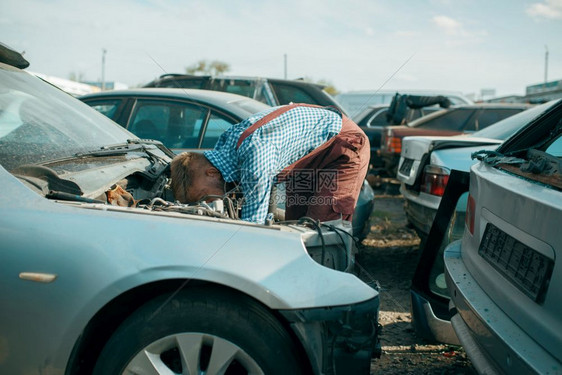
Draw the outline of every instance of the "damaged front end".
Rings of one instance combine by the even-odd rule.
[[[315,374],[370,374],[371,359],[380,358],[382,351],[379,337],[382,327],[378,324],[379,296],[376,297],[361,303],[350,305],[311,309],[280,311],[295,333],[305,345],[305,350],[311,360]]]
[[[90,169],[71,168],[67,161],[40,166],[20,168],[15,175],[27,185],[41,191],[48,198],[63,204],[79,205],[84,208],[121,211],[126,210],[137,214],[183,215],[196,216],[203,220],[235,222],[246,225],[254,225],[238,220],[242,202],[233,194],[217,198],[209,202],[199,202],[195,204],[182,204],[175,201],[169,185],[168,170],[164,162],[167,158],[161,154],[161,162],[143,158],[135,159],[112,157],[119,167],[110,164],[103,167],[104,172],[97,175],[110,177],[103,181],[99,178],[94,181],[90,178],[91,168],[96,161],[83,157],[81,164],[87,164]],[[380,300],[377,292],[374,298],[355,304],[329,306],[318,308],[279,311],[301,343],[310,360],[313,371],[317,374],[334,374],[342,373],[369,374],[371,360],[381,356],[380,332],[381,328],[378,322]],[[296,222],[284,223],[275,219],[262,227],[266,229],[295,232],[299,233],[305,249],[313,260],[324,267],[346,273],[354,273],[356,248],[350,223],[340,220],[322,223],[306,218]],[[124,169],[122,162],[134,167],[128,176],[117,172]],[[79,186],[88,186],[87,190]]]
[[[382,327],[378,322],[380,300],[378,292],[374,298],[355,304],[309,309],[279,311],[289,323],[294,332],[304,344],[315,374],[369,374],[372,359],[380,357],[382,352],[380,338]],[[302,238],[310,257],[323,266],[344,272],[354,273],[356,268],[355,261],[356,248],[350,223],[341,220],[321,223],[303,219],[302,223],[316,230],[304,232]]]

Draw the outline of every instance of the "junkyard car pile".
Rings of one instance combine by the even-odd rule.
[[[420,135],[435,136],[440,135],[449,136],[477,131],[529,108],[527,104],[503,104],[482,103],[478,104],[452,106],[446,109],[429,114],[403,125],[394,125],[383,127],[380,146],[380,153],[383,160],[386,173],[394,177],[397,173],[398,164],[402,148],[402,138],[409,136]]]
[[[224,373],[229,374],[369,373],[371,359],[380,353],[378,322],[379,292],[353,276],[353,249],[349,226],[339,221],[314,226],[303,224],[256,225],[237,220],[239,204],[235,195],[227,195],[215,202],[184,205],[175,202],[169,187],[169,162],[175,154],[158,141],[142,140],[93,109],[13,65],[26,66],[20,60],[5,58],[11,65],[0,62],[0,177],[4,191],[0,199],[2,243],[0,247],[0,374]],[[13,52],[0,45],[0,56],[10,56]]]

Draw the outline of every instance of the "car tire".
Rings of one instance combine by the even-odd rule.
[[[211,374],[304,374],[308,367],[304,363],[299,351],[285,328],[269,310],[247,296],[214,288],[199,288],[161,296],[143,305],[124,321],[104,346],[93,371],[93,375],[120,374],[169,374],[173,373],[194,374],[206,373]]]

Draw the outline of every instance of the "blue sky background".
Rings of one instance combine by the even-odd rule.
[[[284,55],[287,54],[287,77],[329,81],[341,92],[352,90],[401,89],[453,90],[478,96],[482,89],[495,89],[497,96],[523,94],[527,85],[543,83],[545,74],[545,51],[548,46],[548,81],[562,79],[562,0],[425,0],[380,1],[376,0],[249,0],[245,1],[225,0],[84,0],[0,0],[0,41],[24,53],[31,64],[30,71],[66,78],[73,74],[82,76],[86,80],[100,80],[102,73],[102,50],[106,48],[105,81],[118,81],[133,86],[143,84],[164,73],[183,73],[186,67],[200,60],[219,60],[230,64],[230,74],[267,76],[283,78],[285,73]]]

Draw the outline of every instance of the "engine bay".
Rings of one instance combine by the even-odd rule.
[[[167,177],[165,183],[156,183],[151,186],[149,181],[136,174],[120,181],[114,185],[100,198],[110,205],[125,207],[135,207],[153,211],[174,212],[195,215],[237,220],[240,218],[240,213],[243,201],[241,194],[235,189],[222,196],[216,196],[208,197],[198,202],[190,204],[183,204],[175,200],[170,185],[170,179]]]
[[[77,168],[74,161],[72,166],[59,162],[47,165],[26,165],[11,171],[14,176],[37,193],[47,199],[84,208],[121,211],[130,211],[135,213],[184,215],[195,216],[205,220],[216,220],[244,225],[256,225],[240,219],[244,198],[239,188],[233,184],[223,196],[208,196],[195,203],[185,204],[176,200],[170,186],[171,180],[167,163],[155,163],[144,158],[117,161],[108,165],[102,163],[99,167],[93,166],[91,162],[87,162],[87,168]],[[329,268],[349,272],[353,270],[355,254],[357,250],[350,223],[339,220],[324,223],[305,217],[298,220],[287,221],[284,217],[284,209],[278,205],[271,204],[264,227],[277,230],[297,232],[301,235],[304,246],[312,259],[318,263]],[[276,195],[284,193],[281,189],[272,193]]]

